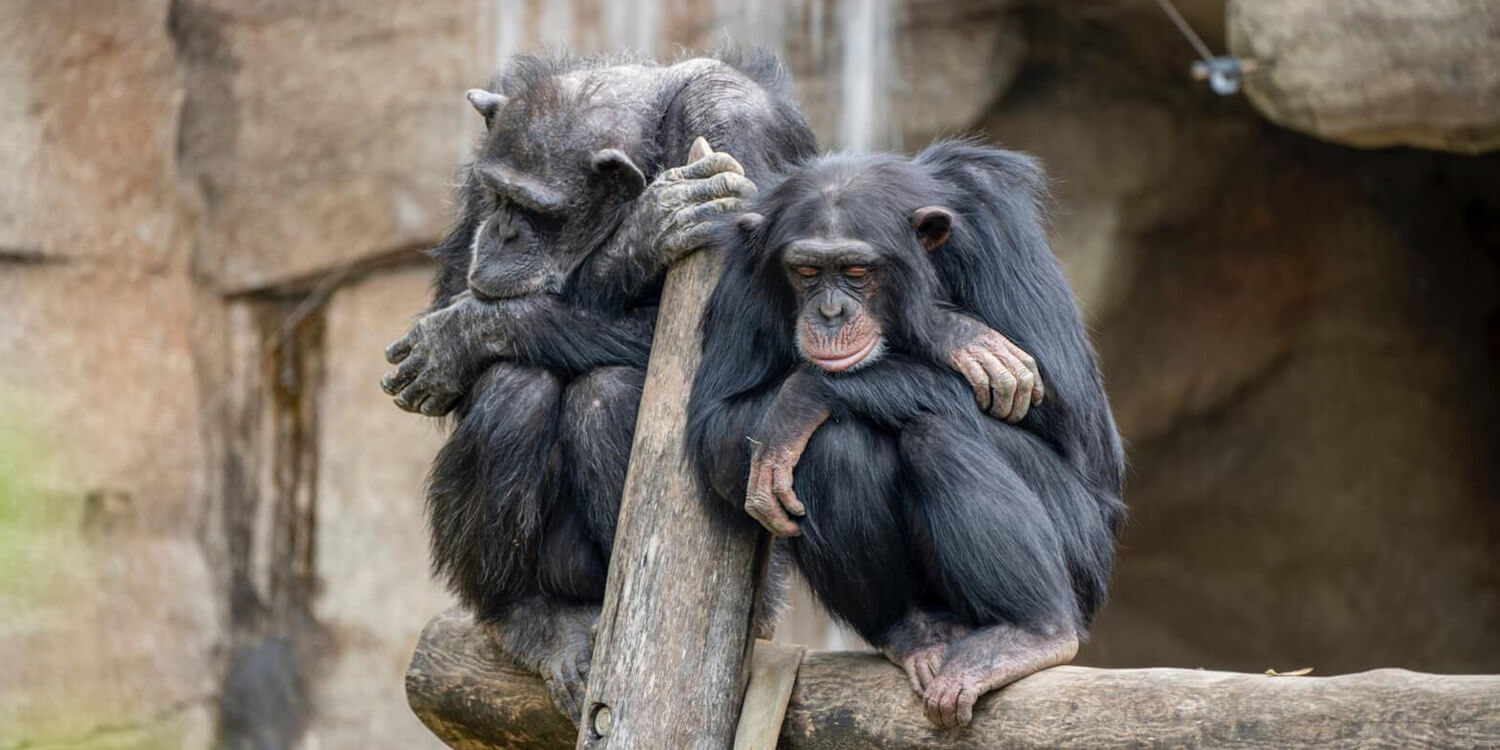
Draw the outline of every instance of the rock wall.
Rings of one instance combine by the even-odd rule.
[[[480,127],[460,92],[486,79],[504,52],[563,40],[586,50],[642,38],[663,55],[729,34],[783,47],[814,126],[829,144],[855,132],[913,150],[937,134],[975,130],[1043,157],[1056,184],[1052,235],[1092,323],[1133,465],[1127,498],[1133,510],[1113,597],[1083,658],[1091,664],[1349,670],[1392,665],[1447,671],[1500,671],[1499,427],[1496,247],[1500,247],[1500,161],[1408,151],[1351,151],[1270,126],[1242,100],[1216,98],[1183,75],[1192,52],[1151,4],[891,1],[872,28],[885,35],[880,121],[851,124],[846,96],[872,82],[841,36],[843,0],[789,0],[774,14],[748,4],[334,1],[20,0],[0,16],[0,274],[0,715],[0,747],[435,747],[405,706],[400,677],[419,627],[449,599],[428,577],[419,485],[441,430],[392,408],[378,390],[382,350],[426,301],[428,266],[414,251],[434,241],[447,221],[447,181]],[[804,599],[782,637],[847,644]],[[1178,2],[1216,50],[1226,45],[1223,2]]]

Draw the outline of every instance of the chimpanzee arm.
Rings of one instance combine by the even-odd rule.
[[[618,318],[573,307],[547,294],[494,301],[481,301],[468,294],[460,294],[446,307],[421,317],[408,334],[387,349],[387,359],[399,368],[383,379],[382,386],[401,408],[435,417],[447,413],[489,364],[503,358],[572,375],[604,367],[621,365],[644,368],[649,354],[655,308],[640,308]]]
[[[756,193],[756,185],[745,178],[743,167],[727,152],[712,152],[704,141],[685,166],[664,170],[635,201],[628,215],[603,247],[591,255],[580,270],[576,292],[595,308],[610,309],[635,301],[673,262],[708,245],[714,238],[721,215],[744,211],[747,200]]]
[[[1075,300],[1055,256],[1048,247],[1039,204],[1044,182],[1040,168],[1025,155],[961,142],[943,142],[925,149],[916,159],[951,189],[947,202],[959,214],[948,242],[931,256],[955,306],[995,330],[1034,356],[1046,386],[1046,398],[1019,424],[1050,443],[1094,485],[1118,494],[1123,482],[1123,453],[1092,347]]]
[[[849,373],[819,377],[818,384],[836,414],[846,412],[856,414],[878,425],[895,430],[903,429],[912,419],[928,415],[945,415],[962,419],[982,419],[974,409],[964,381],[953,372],[941,366],[904,355],[888,355],[875,366]]]

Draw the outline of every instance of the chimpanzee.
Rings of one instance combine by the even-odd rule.
[[[1040,218],[1041,171],[1024,155],[961,141],[933,144],[914,159],[886,155],[821,157],[762,184],[753,209],[725,228],[727,266],[705,315],[703,364],[693,386],[688,443],[704,485],[784,538],[798,567],[824,605],[905,670],[931,721],[945,727],[968,723],[978,696],[1038,670],[1071,660],[1104,596],[1122,516],[1123,454],[1092,349],[1070,290],[1048,246]],[[995,373],[979,403],[1005,419],[987,419],[974,408],[963,377],[978,368]],[[1022,360],[1021,377],[1041,375],[1046,389],[1013,387],[1014,369],[993,361],[1006,355]]]
[[[386,354],[398,368],[381,383],[401,408],[432,416],[454,413],[454,428],[430,469],[427,496],[433,567],[481,622],[489,623],[494,642],[517,661],[541,674],[557,707],[577,722],[590,655],[589,637],[602,597],[661,279],[668,264],[712,240],[715,216],[740,210],[755,188],[752,179],[815,153],[815,138],[790,98],[785,75],[772,55],[727,55],[663,65],[620,59],[518,58],[485,90],[471,90],[467,96],[486,121],[486,135],[459,176],[460,219],[433,253],[439,261],[434,306]],[[698,135],[721,149],[680,166]]]

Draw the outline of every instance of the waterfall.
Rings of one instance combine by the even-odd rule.
[[[665,0],[489,0],[488,7],[497,69],[514,54],[548,47],[588,53],[628,49],[655,56],[680,48],[702,50],[726,41],[763,47],[778,52],[801,77],[823,78],[815,90],[829,101],[808,101],[808,115],[819,127],[823,141],[855,152],[899,147],[899,124],[892,121],[889,95],[898,72],[894,64],[897,0],[716,0],[707,6],[674,2],[664,8]]]
[[[843,148],[856,151],[868,151],[889,145],[890,124],[887,92],[894,73],[892,62],[894,27],[889,0],[840,0],[839,34],[843,44],[841,62],[842,99],[839,122],[839,143]]]

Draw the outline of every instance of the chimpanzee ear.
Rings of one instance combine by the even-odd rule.
[[[929,253],[936,251],[948,239],[954,216],[950,210],[941,206],[928,206],[915,210],[911,217],[911,223],[916,230],[922,247]]]
[[[501,95],[481,89],[471,89],[466,92],[466,97],[475,108],[484,118],[487,129],[492,127],[495,115],[505,102],[506,98]]]
[[[762,214],[750,212],[741,215],[736,221],[736,225],[742,233],[751,234],[759,230],[765,225],[766,219]]]
[[[598,150],[592,155],[591,166],[596,174],[613,182],[622,197],[627,200],[633,200],[644,191],[646,184],[645,176],[627,155],[615,148]]]

